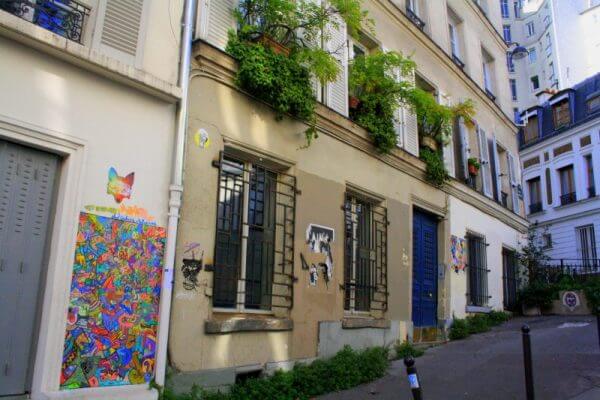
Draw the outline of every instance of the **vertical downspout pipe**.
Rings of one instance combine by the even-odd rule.
[[[177,106],[177,121],[173,159],[172,179],[169,189],[169,208],[165,256],[161,290],[155,376],[155,381],[160,387],[164,386],[167,363],[167,355],[171,306],[174,277],[174,269],[177,232],[183,187],[183,174],[188,111],[188,97],[191,60],[193,27],[196,5],[196,0],[185,0],[181,40],[179,72],[179,84],[181,88],[181,98]]]

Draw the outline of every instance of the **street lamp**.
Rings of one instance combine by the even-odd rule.
[[[509,46],[509,55],[512,60],[519,60],[525,58],[529,53],[529,51],[523,46],[516,42],[511,42],[506,44]]]

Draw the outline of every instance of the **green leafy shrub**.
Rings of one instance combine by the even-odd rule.
[[[490,327],[490,322],[488,316],[485,314],[475,314],[466,318],[469,332],[471,334],[483,333],[484,332],[489,331]]]
[[[501,311],[497,311],[493,310],[488,314],[487,315],[488,319],[491,325],[496,326],[508,321],[510,319],[510,315],[508,313]]]
[[[450,176],[445,166],[441,156],[438,152],[432,150],[427,148],[422,148],[420,152],[420,158],[425,162],[426,166],[425,176],[428,182],[432,183],[434,185],[439,187],[445,184],[450,178]]]
[[[582,285],[590,310],[595,314],[600,314],[600,278],[596,277],[596,278],[591,279],[586,282]]]
[[[553,300],[557,298],[558,290],[558,286],[540,281],[536,281],[530,282],[519,294],[519,303],[528,307],[540,307],[542,310],[550,308]]]
[[[407,341],[400,342],[398,341],[395,346],[396,356],[397,359],[402,359],[407,357],[411,357],[416,358],[421,357],[425,352],[423,349],[415,348],[412,344]]]
[[[309,399],[330,392],[348,389],[364,383],[370,382],[383,376],[389,366],[388,355],[388,350],[383,348],[372,348],[361,351],[355,351],[347,345],[333,357],[327,360],[317,360],[308,365],[298,364],[289,372],[279,371],[267,378],[250,378],[233,386],[228,394],[209,392],[196,389],[189,394],[179,395],[174,395],[166,390],[162,399],[166,400],[252,400],[256,399],[267,400],[284,400]]]
[[[449,334],[449,340],[458,340],[463,339],[469,336],[469,329],[468,324],[466,319],[461,319],[455,318],[451,326]]]

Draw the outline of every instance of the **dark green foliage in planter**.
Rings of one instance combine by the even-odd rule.
[[[486,332],[490,329],[490,322],[487,314],[475,314],[466,318],[468,326],[468,330],[470,334],[474,334]]]
[[[388,356],[388,350],[383,348],[372,348],[361,351],[356,351],[347,346],[332,358],[325,360],[317,360],[308,365],[297,364],[292,370],[287,372],[279,371],[267,378],[251,378],[233,386],[230,393],[226,394],[211,392],[195,389],[190,394],[180,395],[174,395],[166,390],[164,400],[253,400],[257,399],[266,400],[294,400],[298,399],[307,400],[326,393],[348,389],[381,378],[386,372],[389,365]]]
[[[455,318],[450,329],[449,336],[449,340],[458,340],[463,339],[469,336],[469,329],[467,321],[464,319],[459,319]]]
[[[584,284],[583,288],[587,301],[592,313],[596,314],[600,314],[600,278],[596,277],[591,279]]]
[[[439,153],[427,148],[423,148],[420,152],[420,158],[425,162],[426,166],[426,179],[434,185],[439,187],[445,184],[450,178],[449,174],[445,167],[441,156]]]
[[[458,340],[463,339],[472,334],[482,333],[488,331],[491,327],[499,325],[509,320],[511,315],[502,311],[491,311],[490,313],[484,314],[476,314],[463,319],[459,319],[455,318],[449,332],[448,336],[450,340]]]
[[[527,307],[540,307],[542,310],[550,308],[553,300],[558,298],[558,286],[540,281],[534,281],[529,283],[529,285],[519,292],[519,303]]]
[[[496,326],[508,321],[510,319],[510,315],[505,312],[492,310],[488,315],[487,313],[488,319],[491,325]]]

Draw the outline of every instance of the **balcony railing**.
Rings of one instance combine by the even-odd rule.
[[[454,63],[458,66],[460,67],[458,68],[464,69],[465,65],[463,61],[456,55],[453,52],[452,57],[452,59]]]
[[[501,194],[501,203],[503,207],[508,208],[508,193],[502,191]]]
[[[66,38],[81,43],[84,24],[90,13],[90,8],[72,0],[0,0],[0,9]]]
[[[531,203],[529,206],[529,213],[531,214],[538,213],[542,211],[542,204],[541,202],[537,202],[535,203]]]
[[[595,197],[596,195],[596,193],[595,186],[592,186],[588,187],[588,197],[591,198]]]
[[[420,19],[418,15],[411,9],[407,6],[406,12],[408,17],[419,29],[423,31],[426,25],[424,21]]]
[[[565,205],[569,204],[574,203],[577,201],[575,192],[571,192],[560,196],[561,205]]]

